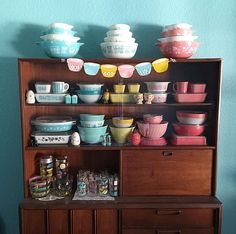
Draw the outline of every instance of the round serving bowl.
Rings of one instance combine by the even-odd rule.
[[[112,120],[112,122],[115,127],[122,128],[129,128],[133,123],[133,118],[127,117],[113,117]]]
[[[101,90],[76,90],[77,94],[88,95],[101,95]]]
[[[147,86],[148,91],[152,93],[162,93],[167,91],[168,87],[168,84],[171,82],[145,82],[145,83]]]
[[[163,31],[160,33],[166,37],[175,36],[191,36],[193,33],[193,29],[191,28],[173,28],[175,29],[165,30],[167,31]]]
[[[205,126],[203,125],[189,125],[188,123],[188,125],[180,123],[173,123],[173,127],[175,132],[176,132],[176,134],[184,136],[197,136],[201,135],[204,131],[205,130]]]
[[[112,136],[116,142],[116,143],[121,144],[123,144],[127,142],[129,137],[131,133],[134,128],[135,127],[115,127],[109,126]]]
[[[85,127],[77,126],[79,131],[80,136],[82,141],[89,144],[94,144],[99,143],[103,141],[103,135],[105,135],[107,128],[107,124],[106,126],[98,127]]]
[[[109,36],[111,37],[106,37],[104,38],[104,42],[120,42],[133,43],[135,42],[135,38],[123,36]]]
[[[163,119],[163,115],[156,115],[148,114],[144,114],[143,117],[145,123],[155,124],[159,124],[161,123]]]
[[[79,93],[78,96],[81,101],[85,103],[95,103],[99,101],[101,97],[101,94],[83,94]]]
[[[161,41],[159,42],[163,43],[178,41],[193,41],[199,37],[197,36],[193,36],[189,35],[191,36],[174,36],[162,38],[159,38],[158,41]]]
[[[105,42],[100,44],[101,46],[102,51],[105,57],[110,58],[123,58],[127,59],[132,58],[135,54],[137,50],[138,44],[136,43],[117,42]]]
[[[106,115],[102,115],[98,114],[99,115],[91,114],[80,114],[79,117],[80,115],[80,120],[85,121],[100,121],[104,120],[105,116]]]
[[[188,58],[192,56],[196,52],[198,47],[199,47],[199,43],[195,41],[172,41],[174,42],[160,43],[156,45],[160,48],[160,50],[163,55],[164,56],[170,58]]]
[[[101,89],[104,84],[88,84],[82,83],[78,83],[75,85],[79,86],[80,90],[95,91],[101,91]]]
[[[108,28],[111,30],[118,30],[129,31],[130,30],[130,26],[127,24],[115,24],[113,25],[112,25]]]
[[[45,41],[51,41],[56,40],[61,41],[72,42],[76,42],[80,40],[80,38],[79,37],[75,37],[67,34],[45,34],[47,35],[43,35],[39,37]]]
[[[92,127],[99,127],[103,126],[104,122],[104,120],[96,121],[86,121],[80,120],[80,123],[81,127],[91,128]]]
[[[157,139],[161,137],[165,134],[166,131],[168,126],[168,122],[164,121],[158,124],[152,124],[139,121],[137,121],[138,128],[141,135],[147,138],[153,139]]]
[[[72,28],[75,26],[71,25],[65,23],[55,22],[56,23],[52,23],[47,27],[50,29],[54,29],[55,28],[64,30],[68,30],[67,31],[72,29]]]
[[[38,42],[38,43],[44,51],[46,55],[52,58],[69,58],[73,57],[78,53],[80,48],[84,43],[72,42],[68,42],[56,40],[52,40],[54,41],[44,41]]]
[[[108,36],[106,37],[121,37],[119,36],[126,37],[132,37],[132,32],[131,32],[127,30],[124,30],[121,29],[117,30],[111,30],[107,31],[106,35]]]
[[[206,112],[190,111],[176,111],[176,116],[179,122],[183,124],[199,125],[203,124],[206,120],[207,118],[207,114]]]

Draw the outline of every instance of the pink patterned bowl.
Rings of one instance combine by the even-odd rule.
[[[118,70],[121,77],[124,78],[131,78],[135,69],[133,65],[126,64],[118,66]]]
[[[171,58],[188,58],[192,56],[197,50],[198,46],[199,48],[199,43],[195,41],[171,41],[173,42],[159,43],[156,45],[161,48],[160,49],[160,50],[163,55],[163,56]]]
[[[205,126],[203,125],[189,125],[178,123],[173,123],[173,127],[175,132],[176,132],[176,134],[183,136],[197,136],[201,135],[204,131],[205,130]]]
[[[154,98],[152,102],[155,103],[165,103],[167,99],[168,93],[152,93],[154,96]]]
[[[171,82],[145,82],[145,83],[147,86],[147,90],[152,93],[162,93],[167,91],[168,87],[168,84]]]
[[[166,37],[175,36],[191,36],[193,34],[193,30],[190,28],[175,28],[165,31],[163,31],[160,33]]]
[[[144,114],[143,117],[145,123],[155,124],[159,124],[161,123],[163,119],[163,115],[156,115],[148,114]]]
[[[168,122],[164,121],[163,121],[159,124],[153,124],[141,122],[142,121],[137,121],[138,129],[142,136],[151,139],[158,139],[164,135],[166,131],[168,126]]]
[[[176,111],[176,116],[179,122],[183,124],[189,124],[196,125],[203,124],[205,121],[207,117],[207,113],[206,112],[190,111]]]

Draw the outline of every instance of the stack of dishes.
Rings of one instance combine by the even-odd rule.
[[[103,141],[105,134],[106,136],[107,125],[104,125],[104,121],[105,115],[84,114],[83,114],[80,114],[80,123],[81,124],[77,125],[81,139],[84,142],[90,144],[94,144],[99,143]]]
[[[76,90],[78,96],[81,101],[85,103],[94,103],[98,102],[101,98],[102,94],[102,88],[103,84],[92,84],[79,83],[75,84],[79,87],[79,90]]]
[[[127,59],[131,58],[135,55],[138,45],[139,44],[135,43],[135,38],[132,37],[132,33],[130,30],[130,26],[126,24],[116,24],[111,26],[110,25],[109,31],[105,34],[108,35],[104,38],[104,42],[100,44],[101,46],[102,51],[105,57],[110,58],[123,58]]]
[[[172,140],[171,138],[172,144],[179,145],[205,145],[206,143],[206,137],[200,135],[204,132],[205,128],[205,127],[204,123],[207,117],[207,113],[203,112],[191,111],[176,111],[176,116],[179,122],[177,123],[173,123],[173,128],[176,134],[172,134]]]
[[[71,134],[70,130],[72,129],[73,125],[75,125],[75,122],[71,117],[67,116],[41,116],[39,117],[35,117],[37,118],[31,120],[31,124],[34,128],[35,130],[31,135],[35,140],[36,144],[68,144]]]
[[[168,126],[168,122],[164,121],[163,120],[163,116],[161,115],[155,115],[147,114],[143,116],[144,121],[137,121],[138,128],[141,135],[143,136],[141,140],[141,145],[166,145],[167,143],[166,139],[162,136],[164,135],[166,131]]]
[[[112,122],[114,126],[110,126],[110,129],[112,136],[116,143],[121,144],[123,144],[127,142],[130,135],[134,128],[134,127],[130,126],[133,124],[133,118],[127,117],[113,117],[112,120]]]
[[[165,56],[170,58],[188,58],[192,56],[196,51],[199,45],[200,44],[194,40],[197,39],[197,36],[193,36],[193,32],[192,25],[184,23],[178,23],[180,24],[176,24],[165,26],[162,32],[161,32],[164,37],[158,39],[158,43],[157,44],[160,48],[161,53]]]
[[[73,36],[77,33],[76,31],[72,31],[73,26],[63,23],[53,23],[49,25],[47,29],[40,38],[43,40],[39,42],[40,45],[48,56],[54,58],[67,58],[74,57],[78,52],[80,48],[80,46],[84,44],[85,43],[79,43],[80,38],[75,36]]]
[[[153,103],[165,103],[167,99],[168,93],[167,94],[168,84],[171,82],[146,82],[144,83],[148,86],[147,87],[148,92],[153,94],[154,96]]]

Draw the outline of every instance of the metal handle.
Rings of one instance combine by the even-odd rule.
[[[181,234],[181,230],[156,230],[156,232],[154,233],[159,234],[165,234],[169,233],[174,234]]]
[[[183,212],[181,210],[156,210],[156,215],[179,215]]]
[[[162,154],[162,156],[167,157],[173,156],[175,154],[171,151],[163,151]]]

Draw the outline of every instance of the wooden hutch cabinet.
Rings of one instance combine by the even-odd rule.
[[[118,74],[113,78],[103,78],[99,72],[95,77],[86,75],[83,70],[77,73],[69,71],[67,64],[64,60],[54,59],[19,59],[19,71],[22,125],[24,180],[24,200],[19,204],[21,227],[21,234],[142,234],[221,234],[221,202],[215,197],[216,189],[218,139],[221,74],[221,59],[184,59],[170,62],[168,71],[158,74],[153,69],[150,75],[141,77],[135,71],[132,78],[121,80],[125,83],[141,83],[141,92],[146,92],[145,81],[170,81],[168,99],[166,103],[154,104],[104,104],[100,103],[92,104],[46,104],[40,103],[26,104],[26,92],[30,89],[34,90],[34,85],[36,81],[49,82],[57,80],[62,80],[72,85],[78,82],[91,83],[102,83],[111,91],[113,84],[118,83],[121,79]],[[176,110],[186,110],[203,111],[208,113],[207,127],[204,133],[207,139],[207,145],[197,146],[186,145],[182,146],[178,145],[154,146],[133,146],[126,144],[122,146],[114,144],[107,146],[82,144],[78,147],[69,145],[63,146],[33,146],[29,144],[31,131],[30,120],[36,116],[49,115],[67,115],[78,119],[80,113],[105,114],[107,120],[121,114],[140,119],[144,113],[157,113],[162,114],[169,125],[165,135],[168,140],[173,132],[172,123],[176,121]],[[67,155],[70,166],[70,171],[75,180],[78,169],[89,168],[95,170],[108,169],[117,173],[120,181],[119,196],[113,201],[73,201],[71,197],[60,200],[44,202],[31,198],[29,191],[29,178],[35,175],[39,170],[37,160],[41,155]],[[205,103],[178,103],[174,101],[172,93],[172,83],[178,81],[186,81],[207,84],[207,97]],[[103,64],[136,64],[141,62],[154,61],[150,59],[143,60],[92,59],[87,61]]]

